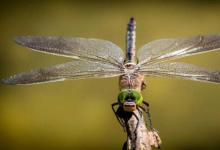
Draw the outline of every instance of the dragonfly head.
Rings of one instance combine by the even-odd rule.
[[[118,103],[121,104],[119,105],[123,107],[124,111],[128,112],[132,112],[136,110],[139,105],[141,105],[141,104],[143,100],[143,98],[140,92],[135,90],[131,90],[130,89],[126,90],[123,90],[119,93],[118,98]]]

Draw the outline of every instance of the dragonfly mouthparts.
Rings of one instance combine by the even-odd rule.
[[[124,111],[130,112],[134,112],[132,111],[136,110],[136,106],[135,102],[126,102],[128,101],[124,102],[123,107]]]

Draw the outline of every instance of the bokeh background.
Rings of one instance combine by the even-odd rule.
[[[135,16],[137,23],[137,48],[150,41],[161,38],[184,37],[202,34],[220,33],[220,1],[209,0],[205,1],[146,1],[85,1],[6,1],[0,3],[0,79],[16,73],[55,64],[71,61],[71,59],[37,53],[15,44],[13,38],[18,35],[57,35],[71,37],[90,37],[104,39],[114,42],[124,49],[126,25],[130,16]],[[111,150],[121,149],[123,143],[126,139],[126,135],[118,123],[111,110],[110,104],[116,101],[118,91],[118,78],[111,78],[107,79],[98,79],[78,80],[36,85],[20,86],[14,86],[0,85],[0,149],[5,150],[45,149],[50,150],[58,149],[91,150]],[[220,150],[220,85],[166,78],[147,77],[147,89],[142,93],[151,106],[151,111],[154,127],[159,130],[163,142],[162,146],[163,150],[190,150],[201,149]],[[211,53],[194,56],[177,60],[199,65],[212,69],[220,70],[220,52],[211,52]]]

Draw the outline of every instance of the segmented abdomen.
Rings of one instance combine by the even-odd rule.
[[[135,59],[135,48],[136,32],[135,33],[136,24],[134,18],[130,18],[130,20],[128,24],[127,31],[127,48],[126,46],[127,52],[127,56],[126,61],[129,62],[133,62],[133,64],[136,60]]]

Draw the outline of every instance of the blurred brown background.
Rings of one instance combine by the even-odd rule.
[[[126,24],[130,16],[135,16],[137,23],[137,48],[150,41],[161,38],[184,37],[201,34],[220,33],[220,1],[209,0],[205,1],[147,1],[136,1],[115,2],[95,1],[8,1],[0,3],[0,78],[31,69],[71,61],[71,59],[37,53],[17,45],[13,41],[14,37],[18,35],[54,35],[80,37],[91,37],[109,40],[117,44],[124,49]],[[27,86],[12,86],[0,85],[0,149],[16,150],[35,149],[70,149],[83,150],[87,149],[106,150],[120,149],[126,137],[111,110],[110,104],[116,100],[118,92],[118,78],[98,79],[79,80]],[[220,85],[166,78],[150,77],[146,79],[148,87],[143,93],[144,97],[150,103],[154,127],[159,130],[163,142],[162,146],[163,150],[188,150],[203,149],[220,150]],[[220,69],[220,52],[213,52],[179,60],[213,69]]]

